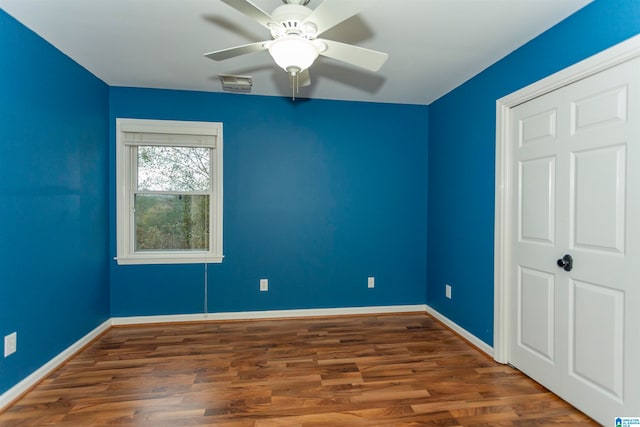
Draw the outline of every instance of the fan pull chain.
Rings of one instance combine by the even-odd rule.
[[[292,100],[295,101],[295,96],[299,89],[299,73],[295,71],[291,71],[290,74],[290,85],[292,89]]]

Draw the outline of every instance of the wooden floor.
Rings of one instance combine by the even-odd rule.
[[[45,380],[0,416],[0,426],[94,426],[109,425],[132,426],[410,426],[588,426],[597,424],[545,389],[510,367],[497,364],[426,314],[393,315],[181,324],[113,328]]]

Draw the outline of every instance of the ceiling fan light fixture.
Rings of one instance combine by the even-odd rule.
[[[219,61],[255,52],[268,50],[275,63],[288,73],[295,100],[295,94],[300,86],[306,86],[310,83],[308,69],[320,55],[373,71],[378,71],[389,56],[384,53],[332,40],[318,39],[319,35],[359,13],[369,2],[362,0],[321,0],[319,5],[313,10],[305,6],[310,0],[282,0],[284,4],[278,7],[270,14],[264,11],[249,0],[221,0],[226,4],[254,20],[270,31],[272,39],[238,46],[207,53],[203,56]]]
[[[293,36],[288,37],[283,37],[275,40],[270,44],[268,49],[270,54],[278,66],[289,73],[293,72],[298,73],[303,71],[310,67],[319,55],[319,51],[316,45],[312,42],[301,37]]]

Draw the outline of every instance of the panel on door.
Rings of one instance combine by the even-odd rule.
[[[626,145],[618,145],[587,150],[572,154],[571,166],[572,172],[572,186],[573,237],[572,247],[623,254],[625,250],[626,175]]]
[[[624,293],[605,285],[573,280],[571,286],[571,294],[569,311],[571,322],[570,333],[570,374],[584,382],[589,387],[594,389],[599,393],[610,395],[613,399],[623,402],[623,381]]]
[[[555,157],[547,157],[520,162],[519,170],[520,181],[519,233],[521,241],[526,241],[553,245],[555,233]]]
[[[588,131],[599,126],[609,126],[618,123],[622,123],[627,121],[627,98],[628,88],[625,84],[617,87],[594,93],[576,100],[571,105],[571,134],[574,135],[581,131]]]
[[[554,275],[546,272],[520,267],[518,277],[518,299],[520,307],[517,325],[518,331],[518,344],[532,355],[543,360],[544,362],[553,363],[554,353],[555,326],[554,321]]]
[[[521,118],[518,123],[519,135],[519,146],[524,146],[528,144],[550,140],[555,138],[556,134],[556,122],[557,112],[555,108],[553,108],[548,110],[537,113],[530,116]]]

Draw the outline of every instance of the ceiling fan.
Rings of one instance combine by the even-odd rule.
[[[219,61],[254,52],[268,50],[277,65],[289,74],[292,88],[294,88],[294,97],[298,87],[310,85],[308,69],[319,55],[325,56],[373,71],[378,71],[388,58],[388,54],[318,37],[322,33],[360,12],[370,0],[325,0],[313,10],[307,7],[309,0],[282,0],[285,4],[277,7],[270,15],[248,0],[220,0],[255,20],[270,31],[272,39],[220,50],[204,54],[208,58]]]

